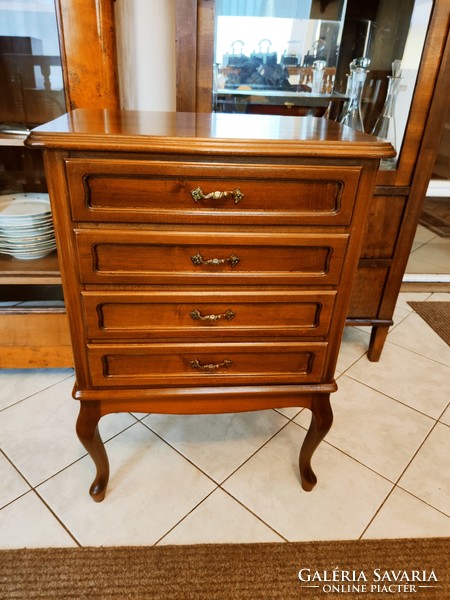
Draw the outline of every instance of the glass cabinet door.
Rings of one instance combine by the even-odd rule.
[[[433,4],[433,0],[398,0],[394,3],[387,0],[363,3],[352,0],[348,3],[336,78],[338,89],[343,91],[352,61],[363,55],[370,61],[361,100],[361,110],[364,131],[389,140],[400,155],[418,75],[423,50]],[[382,164],[381,168],[396,169],[398,158]],[[343,115],[334,115],[339,120]]]
[[[31,128],[55,118],[66,112],[58,33],[54,0],[7,0],[0,3],[0,80],[1,84],[0,103],[0,194],[31,191],[36,192],[45,191],[46,187],[40,154],[26,149],[23,145],[23,140],[26,134]]]
[[[390,140],[400,156],[433,4],[433,0],[372,0],[364,2],[357,0],[216,0],[213,81],[213,111],[326,116]],[[356,77],[363,78],[358,100],[360,115],[359,126],[344,118],[349,105],[354,99]],[[397,168],[397,158],[381,167],[393,170]]]

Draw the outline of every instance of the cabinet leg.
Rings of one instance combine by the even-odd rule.
[[[333,420],[333,415],[331,407],[329,394],[321,394],[313,398],[311,409],[311,422],[300,452],[299,464],[302,488],[306,491],[311,491],[317,482],[317,478],[311,467],[311,463],[312,455],[331,427]]]
[[[368,357],[369,361],[374,362],[378,362],[381,356],[382,351],[389,331],[389,325],[384,326],[375,326],[372,328],[370,341],[369,344]]]
[[[109,477],[109,463],[105,448],[100,436],[98,429],[98,424],[100,417],[100,405],[96,402],[80,402],[80,410],[76,425],[76,431],[80,441],[87,451],[92,459],[96,467],[96,476],[90,488],[89,492],[92,498],[97,502],[101,502],[104,498]]]

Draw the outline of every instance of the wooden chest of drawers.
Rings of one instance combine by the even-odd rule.
[[[324,119],[210,114],[75,111],[31,132],[26,144],[43,149],[55,223],[65,297],[70,322],[76,374],[74,397],[81,402],[76,432],[96,464],[97,474],[89,492],[96,501],[103,499],[109,475],[108,460],[96,425],[106,413],[125,411],[180,413],[232,412],[291,406],[308,407],[312,413],[311,425],[300,452],[300,470],[303,489],[311,490],[317,480],[311,468],[312,454],[332,424],[329,396],[336,388],[334,372],[360,248],[364,222],[380,158],[392,154],[389,144]]]

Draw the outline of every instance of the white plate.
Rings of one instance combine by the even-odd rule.
[[[56,243],[51,240],[46,242],[41,242],[26,244],[18,244],[0,243],[0,249],[5,251],[14,250],[37,250],[47,248],[56,248]]]
[[[0,220],[0,230],[2,233],[15,232],[22,232],[28,229],[34,230],[40,228],[46,228],[53,227],[53,223],[52,219],[41,219],[34,221],[30,221],[26,219],[22,222],[18,223],[2,222]]]
[[[47,249],[36,252],[22,252],[10,251],[5,253],[17,259],[22,260],[30,260],[35,259],[42,258],[46,256],[54,251],[54,249]]]
[[[54,235],[54,231],[53,226],[45,226],[45,227],[13,229],[0,228],[0,238],[15,239],[21,239],[31,237],[35,237],[43,235],[47,236],[50,235]]]
[[[46,217],[50,212],[50,204],[48,194],[11,194],[0,196],[0,221],[8,222],[12,219],[14,221],[21,222],[25,217],[33,221],[33,218]]]
[[[48,232],[50,233],[29,234],[25,236],[4,236],[0,234],[0,244],[6,244],[4,243],[13,244],[26,244],[54,240],[54,236],[53,232]]]
[[[9,229],[7,230],[15,229],[20,230],[26,228],[33,228],[43,226],[47,226],[53,223],[51,217],[47,217],[43,218],[39,216],[40,217],[32,217],[34,218],[27,217],[20,219],[15,218],[11,219],[4,219],[2,220],[0,215],[0,227],[3,229]]]
[[[52,225],[52,219],[49,218],[45,219],[38,218],[34,219],[29,219],[28,217],[21,220],[0,220],[0,228],[3,230],[21,230],[29,228],[33,228]]]

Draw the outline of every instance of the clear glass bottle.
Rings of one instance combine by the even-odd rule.
[[[348,86],[349,100],[345,110],[340,120],[341,123],[359,131],[364,131],[363,121],[361,111],[361,104],[362,94],[368,71],[368,67],[370,63],[369,59],[364,57],[353,60],[350,66],[350,72]]]
[[[385,102],[381,112],[373,128],[371,133],[376,136],[389,141],[396,150],[397,148],[396,130],[395,107],[397,98],[400,88],[402,78],[399,73],[397,76],[388,76],[388,88]],[[396,157],[381,160],[381,168],[394,169],[396,165]]]
[[[324,80],[324,70],[326,66],[326,62],[323,60],[315,60],[313,64],[313,71],[312,94],[319,94],[323,93]]]

